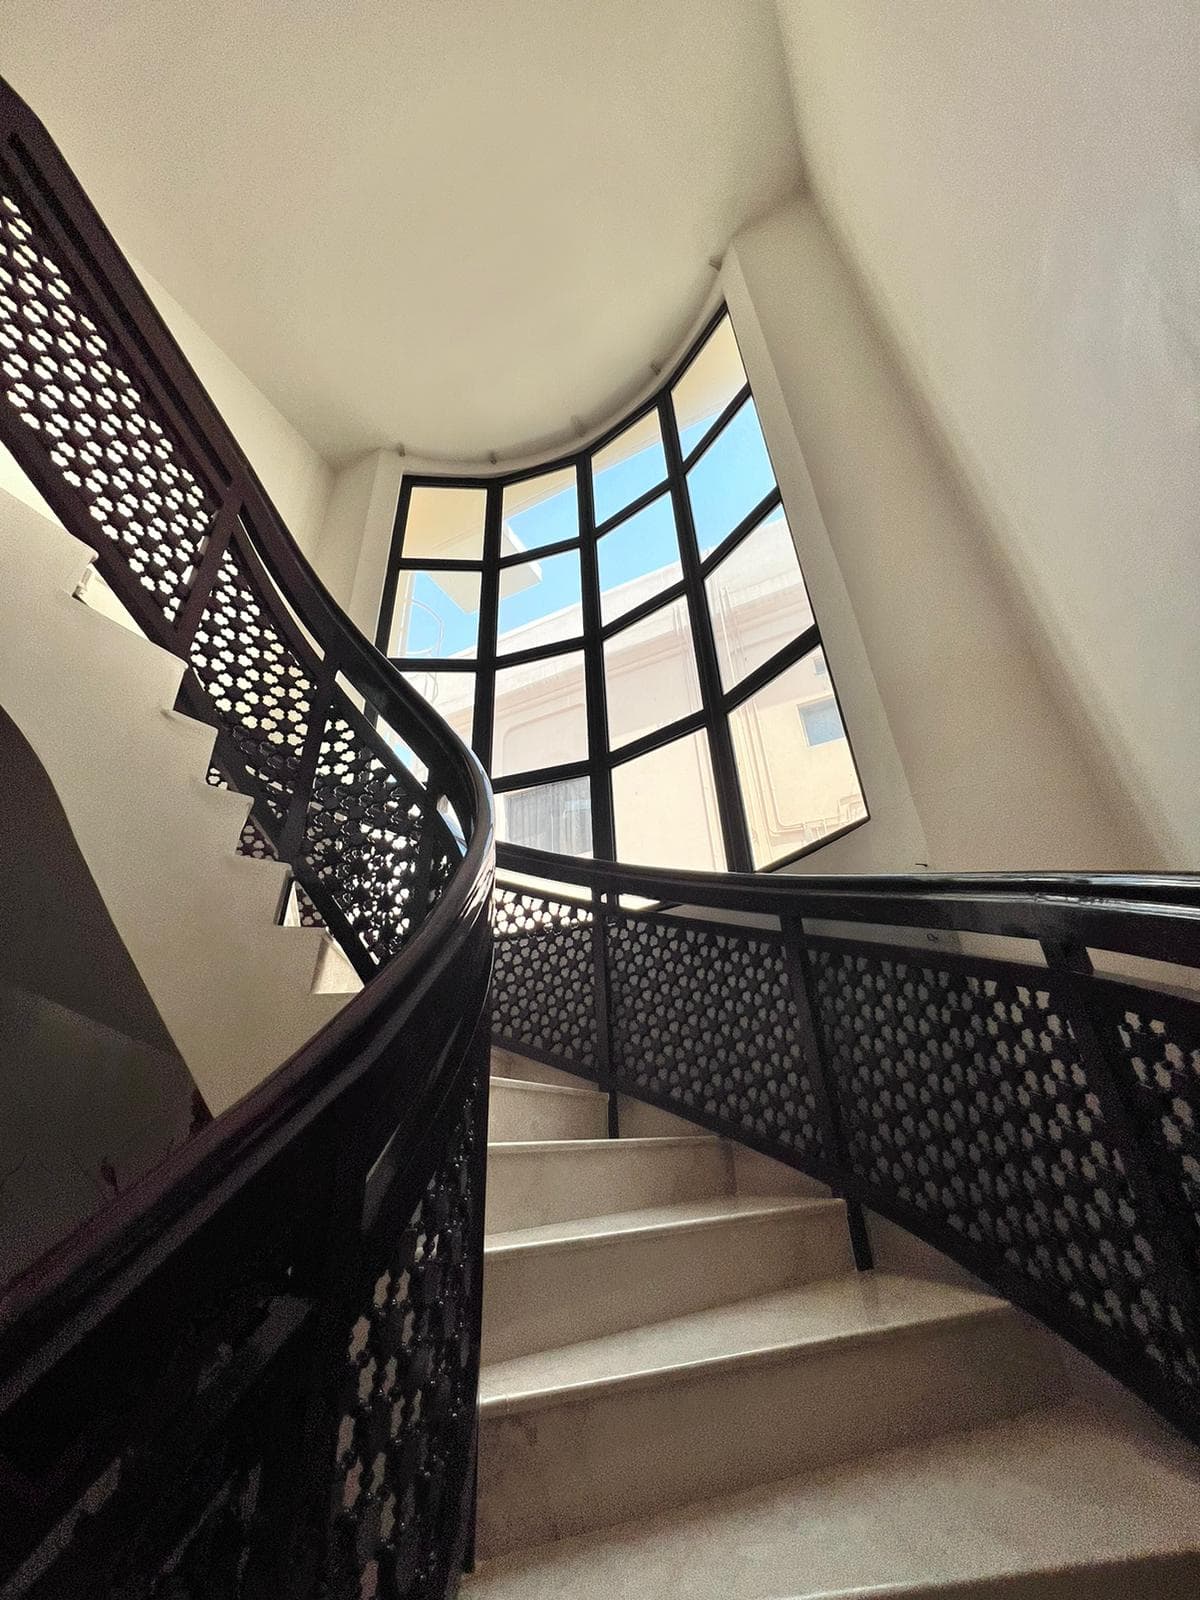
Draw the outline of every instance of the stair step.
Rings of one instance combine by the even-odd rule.
[[[586,1087],[566,1087],[493,1077],[489,1089],[489,1143],[604,1138],[607,1134],[608,1097]]]
[[[652,1508],[661,1509],[944,1431],[1007,1415],[1055,1397],[1061,1376],[1043,1341],[1006,1302],[975,1289],[877,1273],[853,1274],[486,1366],[481,1373],[479,1550],[489,1555],[611,1525]]]
[[[489,1236],[485,1245],[486,1277],[482,1359],[495,1362],[660,1321],[845,1272],[851,1267],[844,1206],[841,1201],[749,1196],[723,1196],[598,1217],[559,1222]]]
[[[497,1233],[572,1219],[604,1215],[645,1207],[732,1194],[734,1190],[733,1162],[726,1142],[710,1136],[621,1140],[606,1139],[522,1142],[491,1145],[488,1155],[487,1232]]]
[[[939,1600],[1184,1600],[1200,1592],[1200,1475],[1195,1454],[1178,1445],[1154,1444],[1110,1422],[1088,1406],[1074,1401],[828,1468],[485,1562],[463,1586],[469,1600],[605,1600],[634,1595],[663,1600],[849,1600],[849,1596]]]
[[[493,1075],[513,1080],[544,1083],[568,1087],[587,1087],[590,1080],[575,1074],[533,1060],[501,1046],[493,1046],[491,1052],[491,1070]]]

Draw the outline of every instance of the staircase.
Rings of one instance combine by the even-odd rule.
[[[607,1139],[607,1097],[556,1070],[494,1050],[489,1135],[485,1300],[480,1399],[478,1570],[465,1587],[472,1600],[712,1596],[727,1600],[840,1595],[1094,1597],[1133,1600],[1194,1596],[1200,1583],[1200,1458],[1148,1424],[1131,1424],[1079,1393],[1052,1337],[934,1254],[912,1252],[913,1264],[854,1272],[843,1204],[812,1180],[644,1106],[637,1138]]]
[[[94,551],[8,495],[0,494],[0,639],[22,639],[21,651],[0,651],[0,701],[41,759],[113,921],[211,1113],[217,1115],[250,1091],[342,1009],[346,993],[313,993],[318,967],[328,967],[327,937],[317,927],[275,926],[289,875],[287,867],[265,854],[239,853],[252,799],[211,782],[216,729],[174,709],[186,663],[139,634],[95,575]]]
[[[1173,1600],[1200,1590],[1200,1480],[1195,1453],[1129,1398],[1134,1394],[1200,1441],[1200,893],[1194,877],[1050,874],[790,879],[657,872],[506,847],[494,896],[491,798],[479,763],[339,610],[307,563],[44,127],[0,81],[0,435],[73,538],[10,524],[0,558],[0,699],[49,774],[116,928],[217,1117],[0,1292],[0,1582],[5,1600],[352,1600],[450,1600],[473,1544],[475,1600],[849,1597]],[[289,867],[362,982],[350,999],[334,995],[320,931],[272,926]],[[87,608],[91,540],[105,580],[137,627]],[[252,805],[266,845],[288,868],[235,854]],[[495,1056],[486,1140],[490,1030],[512,1051]],[[1118,1405],[1085,1356],[1128,1391]]]

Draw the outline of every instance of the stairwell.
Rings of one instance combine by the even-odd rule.
[[[238,851],[252,800],[210,781],[216,730],[173,709],[186,663],[137,633],[95,577],[93,551],[42,515],[0,492],[0,638],[21,641],[21,648],[0,650],[0,701],[36,752],[60,799],[77,843],[117,929],[211,1113],[218,1114],[250,1090],[341,1010],[353,980],[330,987],[328,941],[320,929],[275,925],[289,874],[285,864]]]
[[[907,1258],[855,1273],[842,1202],[797,1173],[646,1106],[632,1106],[632,1137],[606,1138],[607,1097],[554,1069],[496,1050],[492,1066],[476,1573],[464,1587],[473,1600],[714,1596],[729,1600],[859,1595],[1180,1600],[1200,1589],[1200,1468],[1196,1454],[1145,1416],[1124,1414],[1086,1387],[1049,1334],[915,1241]]]

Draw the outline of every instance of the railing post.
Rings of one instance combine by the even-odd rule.
[[[592,888],[592,951],[594,999],[596,1019],[597,1085],[608,1096],[607,1117],[609,1138],[619,1138],[619,1114],[618,1097],[612,1070],[611,1002],[607,942],[607,916],[610,897],[608,891]]]
[[[279,837],[277,852],[280,860],[292,863],[303,854],[308,808],[332,702],[337,668],[327,656],[315,685],[308,713],[306,734],[287,812]]]
[[[1200,1257],[1200,1240],[1191,1208],[1172,1203],[1173,1179],[1163,1171],[1150,1146],[1140,1136],[1137,1111],[1125,1089],[1123,1066],[1104,1044],[1092,1021],[1088,993],[1095,979],[1091,957],[1084,944],[1045,937],[1039,941],[1055,983],[1053,987],[1071,1029],[1087,1078],[1098,1090],[1111,1140],[1120,1158],[1127,1181],[1146,1208],[1148,1225],[1160,1272],[1187,1314],[1192,1329],[1200,1333],[1200,1298],[1196,1284],[1196,1265]]]
[[[209,533],[206,548],[196,568],[191,587],[175,623],[175,650],[184,660],[190,659],[190,648],[216,583],[220,568],[238,520],[242,504],[241,491],[231,488],[223,499]]]
[[[821,1044],[817,1025],[812,972],[804,939],[802,918],[786,912],[781,917],[785,968],[794,1002],[804,1055],[809,1067],[813,1089],[832,1156],[831,1164],[841,1176],[841,1183],[832,1186],[846,1202],[848,1227],[855,1266],[860,1272],[873,1268],[873,1255],[862,1203],[848,1195],[852,1177],[848,1145],[843,1128],[836,1090]]]

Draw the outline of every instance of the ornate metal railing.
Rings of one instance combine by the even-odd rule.
[[[1194,1438],[1200,1440],[1200,877],[1061,875],[873,878],[765,877],[657,872],[499,847],[493,1023],[497,1042],[693,1120],[826,1181],[849,1201],[857,1261],[871,1264],[865,1209],[892,1219],[951,1256],[1084,1351]]]
[[[145,634],[189,664],[179,705],[219,729],[212,779],[253,795],[257,833],[293,870],[308,919],[320,916],[366,981],[363,991],[295,1058],[5,1291],[0,1303],[0,1594],[11,1596],[443,1596],[453,1589],[469,1539],[479,1332],[490,964],[491,813],[488,786],[475,759],[345,618],[294,545],[257,478],[42,126],[6,84],[0,90],[0,436],[69,531],[97,547],[99,570]]]

